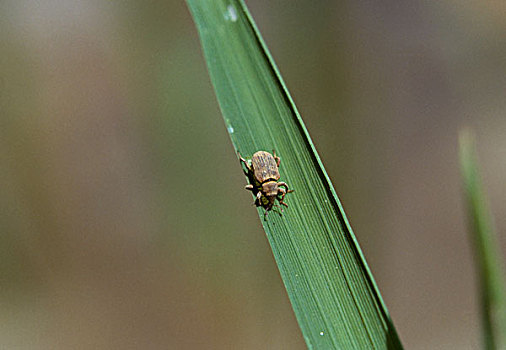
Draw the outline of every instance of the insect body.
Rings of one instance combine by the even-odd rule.
[[[240,162],[245,164],[248,171],[244,173],[248,176],[250,183],[244,189],[252,191],[256,198],[254,203],[257,207],[262,206],[265,210],[265,217],[272,208],[275,204],[276,198],[280,204],[289,207],[284,201],[285,195],[294,191],[288,189],[288,185],[284,182],[278,182],[280,175],[278,169],[280,162],[280,158],[276,156],[275,150],[272,155],[264,151],[257,151],[249,162],[242,158],[239,153]]]

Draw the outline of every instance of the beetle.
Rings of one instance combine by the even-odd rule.
[[[248,177],[250,183],[244,189],[254,192],[255,200],[254,205],[261,206],[265,209],[264,218],[269,212],[275,205],[276,198],[280,204],[288,207],[284,200],[286,194],[294,191],[288,189],[288,185],[284,182],[277,182],[280,178],[279,167],[281,159],[278,157],[273,149],[273,155],[264,151],[259,151],[254,153],[250,161],[247,161],[238,154],[241,164],[244,163],[247,169],[244,174]]]

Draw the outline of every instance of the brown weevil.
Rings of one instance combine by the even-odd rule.
[[[284,182],[278,182],[280,176],[278,168],[280,164],[280,158],[276,156],[275,150],[272,155],[264,151],[259,151],[254,154],[249,162],[242,158],[238,151],[240,162],[245,164],[247,171],[244,172],[248,177],[250,183],[244,189],[252,191],[256,199],[254,203],[257,207],[262,206],[265,210],[264,218],[269,212],[275,205],[276,198],[280,204],[289,207],[284,201],[285,195],[294,191],[288,189],[288,185]]]

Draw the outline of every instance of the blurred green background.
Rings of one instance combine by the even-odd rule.
[[[196,30],[184,1],[4,0],[0,2],[0,301],[0,349],[305,349],[304,344],[255,210],[223,122],[205,66]],[[477,349],[480,345],[479,318],[471,251],[467,238],[457,156],[457,132],[463,125],[475,128],[483,173],[500,236],[505,231],[506,121],[506,3],[498,1],[316,1],[260,0],[247,2],[297,104],[337,190],[406,349]]]

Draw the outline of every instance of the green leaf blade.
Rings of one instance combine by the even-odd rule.
[[[234,146],[244,156],[249,156],[260,150],[270,151],[274,149],[281,158],[280,178],[296,191],[286,195],[286,201],[289,205],[282,217],[271,211],[267,220],[263,220],[263,208],[258,209],[264,228],[305,340],[309,348],[320,349],[402,349],[400,342],[340,203],[300,117],[272,59],[265,46],[243,2],[236,0],[187,0],[198,28],[210,74],[228,131]]]
[[[504,277],[504,265],[502,261],[497,238],[493,225],[493,220],[488,208],[477,164],[474,136],[470,130],[465,129],[461,131],[459,139],[461,172],[468,206],[468,218],[470,229],[470,236],[475,255],[475,262],[479,283],[479,292],[481,300],[481,309],[485,349],[493,350],[497,349],[506,350],[506,281]]]

